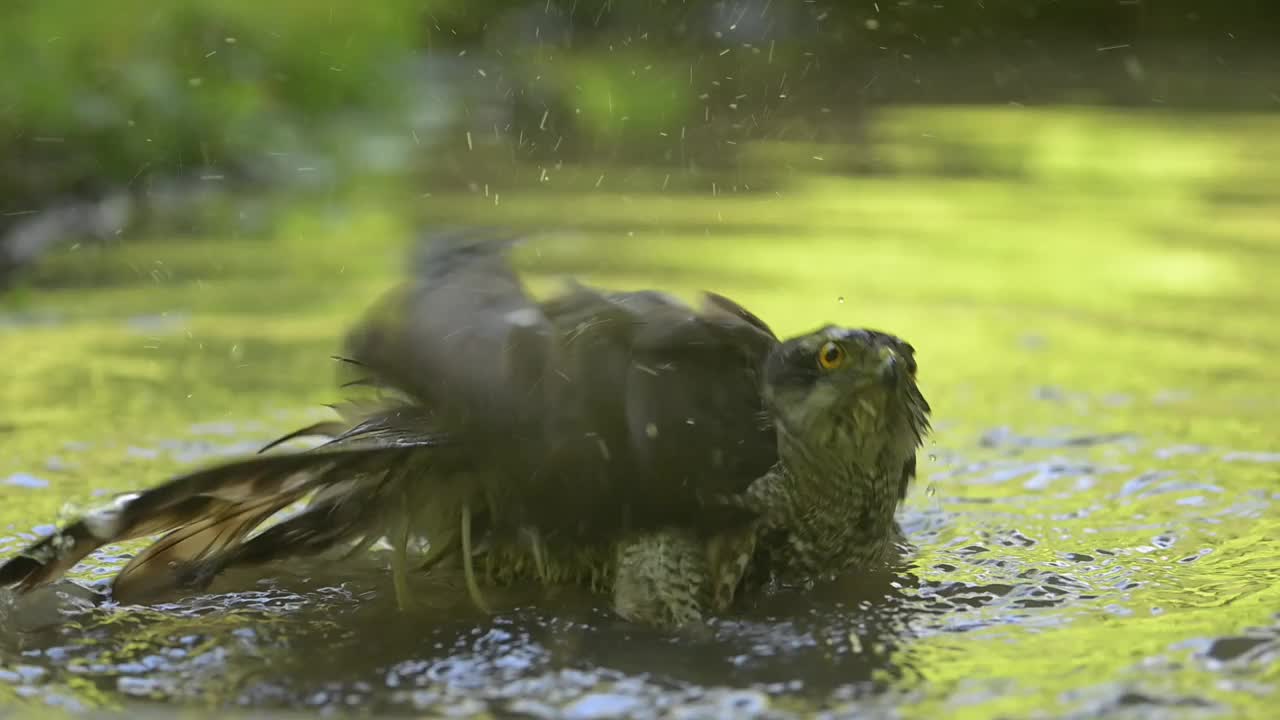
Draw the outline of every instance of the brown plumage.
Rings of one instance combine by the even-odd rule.
[[[912,347],[888,334],[830,327],[783,342],[755,315],[720,295],[706,294],[699,309],[657,292],[606,292],[578,285],[540,302],[531,298],[505,260],[510,241],[459,234],[436,238],[421,257],[412,280],[380,302],[347,338],[344,367],[357,376],[343,387],[370,396],[338,407],[343,421],[311,425],[268,446],[269,454],[198,470],[90,513],[0,566],[0,585],[27,590],[56,578],[103,544],[162,534],[113,581],[116,599],[139,602],[174,589],[199,589],[229,567],[336,550],[355,552],[384,537],[392,544],[396,594],[404,601],[411,539],[429,542],[421,567],[450,563],[463,567],[473,599],[483,606],[480,577],[495,582],[582,583],[608,593],[624,618],[677,626],[730,607],[748,576],[825,573],[885,559],[902,536],[892,517],[914,473],[916,451],[928,426],[928,406],[916,387]],[[329,437],[320,447],[300,452],[279,451],[276,444],[304,434]],[[270,517],[306,498],[303,512],[261,530]]]

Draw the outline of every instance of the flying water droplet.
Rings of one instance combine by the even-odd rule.
[[[838,304],[842,304],[845,302],[845,298],[842,296],[838,296],[837,300]]]
[[[935,483],[930,483],[926,488],[926,497],[932,497],[936,496],[937,491]]]

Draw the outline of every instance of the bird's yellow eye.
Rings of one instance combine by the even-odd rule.
[[[824,369],[829,370],[833,370],[840,367],[845,361],[847,356],[843,347],[836,343],[829,341],[822,346],[818,354],[818,364]]]

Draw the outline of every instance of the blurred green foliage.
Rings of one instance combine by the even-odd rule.
[[[959,175],[999,154],[1011,171],[1024,164],[1025,142],[1001,140],[981,151],[906,128],[887,151],[868,135],[867,109],[887,104],[957,102],[1030,102],[1071,98],[1101,103],[1274,105],[1276,89],[1262,74],[1276,62],[1253,50],[1264,23],[1226,6],[1193,11],[1181,0],[1153,9],[1134,3],[991,2],[984,4],[658,0],[386,0],[377,3],[238,0],[123,0],[100,5],[63,0],[11,0],[0,23],[0,278],[70,236],[109,237],[142,230],[164,192],[179,186],[200,202],[180,202],[165,211],[191,226],[145,228],[172,235],[210,221],[244,225],[243,198],[310,187],[327,193],[364,184],[405,185],[420,193],[472,188],[499,193],[567,177],[574,165],[591,167],[590,184],[639,171],[660,168],[663,192],[732,184],[772,187],[765,171],[801,167],[812,157],[827,158],[826,172],[881,172],[888,167],[940,161],[939,172]],[[120,228],[113,216],[30,229],[53,210],[75,203],[94,204],[122,195],[137,199]]]
[[[387,0],[378,3],[235,0],[119,1],[105,4],[12,0],[0,28],[0,214],[43,208],[49,199],[142,184],[150,178],[212,173],[222,179],[297,177],[298,166],[326,165],[329,178],[344,178],[371,153],[403,159],[418,147],[438,149],[423,128],[446,122],[464,123],[472,150],[484,132],[512,158],[551,162],[603,159],[682,165],[732,160],[735,144],[763,137],[818,140],[832,123],[856,126],[865,103],[996,97],[1020,99],[1033,84],[1060,88],[1063,75],[1069,96],[1090,84],[1120,87],[1118,97],[1169,96],[1170,88],[1145,87],[1141,77],[1164,77],[1131,47],[1147,28],[1158,28],[1169,37],[1230,37],[1235,46],[1257,25],[1244,12],[1171,10],[1159,16],[1134,4],[987,3],[982,9],[932,3],[811,3],[566,0],[535,1]],[[1180,42],[1178,56],[1189,62],[1203,56],[1202,49]],[[505,105],[506,117],[483,113],[484,103]],[[448,151],[463,146],[461,130],[444,142]],[[396,137],[398,142],[376,146],[377,136]],[[849,128],[835,128],[838,139],[850,140]],[[416,156],[428,166],[450,161]],[[1143,36],[1145,53],[1159,46]]]
[[[388,112],[401,101],[402,78],[395,73],[419,39],[413,19],[419,2],[393,0],[372,4],[330,3],[321,8],[301,0],[174,0],[162,3],[128,0],[97,4],[21,0],[9,4],[0,27],[0,77],[0,173],[9,195],[31,201],[49,193],[98,189],[111,183],[132,182],[151,173],[180,174],[205,167],[247,173],[254,162],[303,150],[316,137],[306,133],[341,122],[353,113]]]

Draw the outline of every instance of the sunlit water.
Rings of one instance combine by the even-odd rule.
[[[936,424],[902,520],[917,548],[906,571],[763,598],[740,616],[717,620],[712,638],[672,637],[628,626],[581,594],[507,598],[493,617],[471,611],[454,577],[416,579],[424,607],[397,613],[381,555],[351,567],[299,566],[225,578],[212,594],[152,608],[96,607],[87,591],[64,587],[19,601],[0,594],[0,702],[94,708],[240,705],[275,711],[314,708],[541,717],[786,717],[824,710],[837,716],[1068,717],[1266,716],[1280,682],[1280,392],[1280,292],[1274,285],[1280,252],[1279,206],[1248,174],[1254,156],[1225,141],[1206,152],[1231,167],[1208,177],[1194,161],[1136,162],[1100,144],[1044,177],[808,179],[777,192],[686,196],[603,191],[504,198],[422,200],[434,215],[580,229],[521,252],[522,265],[543,279],[571,270],[611,284],[715,289],[742,300],[787,334],[828,321],[890,328],[916,344]],[[47,274],[81,286],[73,291],[32,290],[0,308],[0,347],[8,374],[0,391],[0,556],[9,556],[59,518],[63,504],[152,482],[180,468],[242,453],[310,418],[336,396],[329,356],[345,323],[395,278],[403,246],[398,220],[369,204],[351,212],[301,211],[271,243],[215,238],[66,251]],[[79,585],[100,584],[133,548],[107,548],[74,574]],[[1187,148],[1200,131],[1164,129],[1167,146]]]

